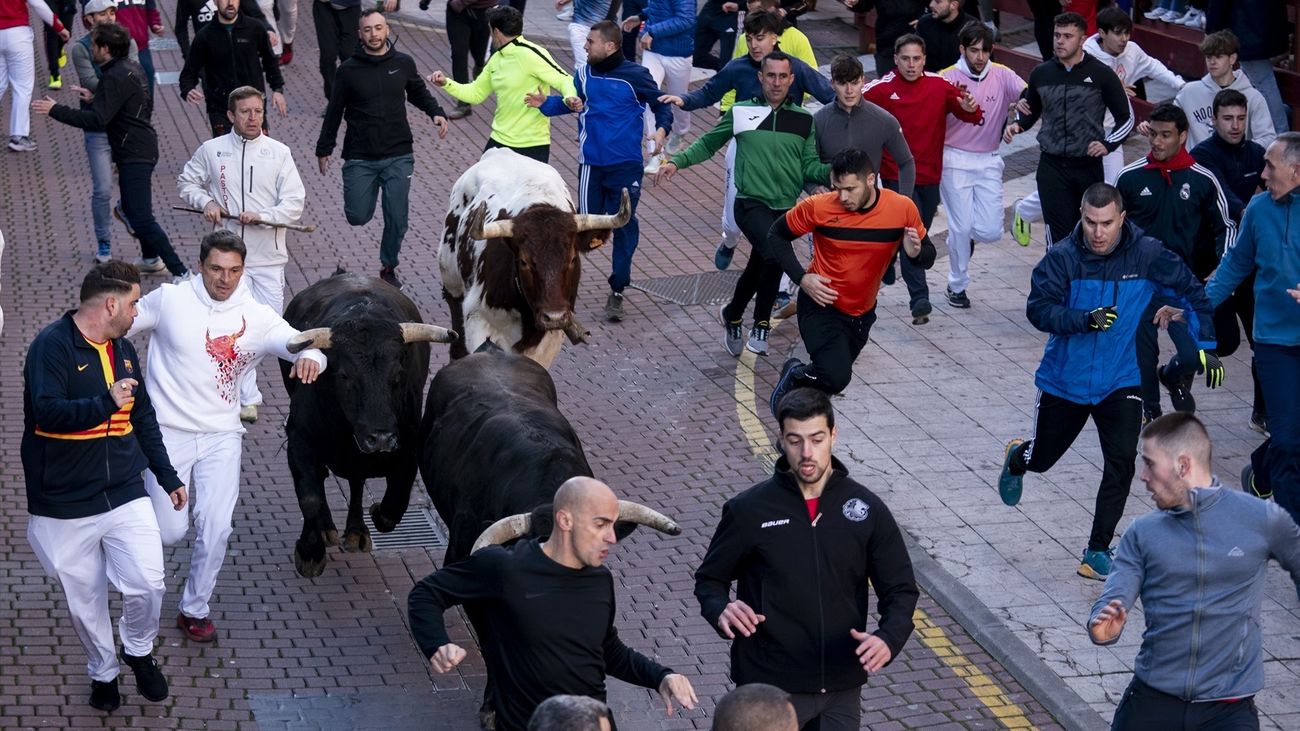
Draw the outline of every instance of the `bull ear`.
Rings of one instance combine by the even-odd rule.
[[[425,342],[449,343],[455,341],[458,337],[457,333],[441,327],[421,323],[405,322],[400,324],[403,340],[407,344]]]
[[[331,328],[313,328],[304,331],[290,339],[286,345],[286,350],[293,355],[305,350],[311,348],[323,350],[331,347]]]

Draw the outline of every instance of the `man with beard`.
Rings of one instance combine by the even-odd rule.
[[[213,137],[221,137],[231,130],[231,122],[227,115],[227,101],[231,92],[240,87],[249,86],[264,94],[268,82],[272,90],[270,101],[282,118],[288,115],[283,91],[283,77],[263,24],[240,13],[241,0],[216,0],[217,8],[216,21],[205,26],[196,35],[180,75],[179,87],[181,97],[192,105],[205,104]],[[197,89],[201,73],[203,90]],[[267,126],[263,115],[262,123],[264,130]]]

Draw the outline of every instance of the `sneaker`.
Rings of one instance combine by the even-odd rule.
[[[143,274],[152,274],[161,272],[166,270],[166,266],[163,262],[160,257],[151,257],[149,258],[138,258],[133,262],[137,269]]]
[[[160,669],[152,655],[137,657],[126,654],[124,650],[121,655],[122,659],[132,670],[135,676],[137,689],[148,701],[157,702],[167,699],[169,693],[168,684]]]
[[[1031,229],[1031,224],[1022,217],[1018,209],[1019,198],[1013,206],[1013,218],[1011,231],[1014,240],[1022,247],[1028,247],[1030,243]]]
[[[1110,574],[1112,569],[1114,554],[1113,548],[1102,551],[1084,550],[1081,562],[1076,572],[1079,576],[1105,582]]]
[[[62,86],[61,76],[50,75],[47,88],[51,90],[60,90]]]
[[[643,170],[645,175],[655,175],[663,163],[667,161],[664,155],[660,154],[656,154],[649,159]]]
[[[1241,486],[1243,491],[1264,500],[1272,499],[1273,495],[1272,490],[1262,490],[1256,483],[1254,470],[1252,464],[1248,462],[1241,472]]]
[[[555,15],[557,20],[568,21],[572,19],[574,11],[572,2]]]
[[[92,707],[105,712],[111,712],[118,709],[122,703],[118,685],[118,678],[114,677],[111,681],[104,682],[92,680],[91,687],[91,693],[89,703]]]
[[[20,152],[31,152],[37,149],[36,143],[26,136],[10,136],[8,142],[8,147],[11,151]]]
[[[1187,12],[1169,22],[1188,27],[1196,27],[1199,18],[1203,16],[1203,12],[1194,8],[1188,8]]]
[[[955,292],[948,287],[946,293],[948,302],[952,307],[962,309],[968,309],[972,306],[968,295],[964,292]]]
[[[788,307],[792,299],[790,294],[786,292],[779,292],[774,299],[773,307],[774,311],[779,312],[784,311],[785,308]]]
[[[1143,14],[1143,17],[1149,20],[1165,20],[1167,14],[1172,12],[1164,8],[1157,7]]]
[[[745,343],[743,325],[743,320],[727,321],[725,314],[726,305],[722,304],[719,310],[719,321],[724,325],[724,346],[730,355],[738,357],[741,353]]]
[[[604,315],[607,321],[614,322],[622,322],[624,315],[623,304],[624,294],[616,292],[611,292],[607,298],[604,309]]]
[[[181,613],[177,616],[177,625],[190,641],[205,643],[215,641],[215,628],[212,622],[206,618],[194,618]]]
[[[258,404],[249,404],[241,406],[239,414],[240,421],[246,423],[255,423],[258,419]]]
[[[735,248],[726,246],[724,242],[719,244],[715,252],[714,265],[720,271],[728,269],[734,257]]]
[[[456,120],[464,118],[472,114],[472,107],[467,103],[459,102],[446,115],[449,120]]]
[[[797,358],[791,357],[784,362],[777,382],[769,399],[769,404],[774,420],[777,416],[777,407],[782,397],[793,388],[795,382],[806,370],[806,366]]]
[[[114,204],[112,211],[113,217],[123,224],[130,236],[135,237],[136,235],[134,230],[125,215],[121,207],[121,202],[119,201]]]
[[[764,356],[768,355],[768,336],[770,332],[770,323],[767,321],[763,321],[756,324],[751,328],[746,346],[747,350],[758,355]]]
[[[289,65],[292,61],[294,56],[292,43],[283,43],[282,52],[279,59],[279,65],[283,67]]]
[[[794,317],[797,313],[797,297],[789,296],[785,305],[780,307],[773,317],[785,320]]]
[[[1144,426],[1162,415],[1162,411],[1161,407],[1158,403],[1153,405],[1145,404],[1143,406],[1142,426]]]
[[[97,247],[97,251],[94,257],[94,260],[99,263],[105,263],[111,260],[111,245],[106,243],[100,243]]]
[[[668,155],[674,155],[679,153],[686,149],[689,145],[684,135],[673,133],[668,136],[665,146],[665,150]]]
[[[921,299],[911,307],[911,312],[913,319],[911,324],[916,325],[926,324],[929,320],[929,317],[932,312],[932,306],[928,300]]]
[[[1014,474],[1011,469],[1012,459],[1020,454],[1019,448],[1026,442],[1022,439],[1012,439],[1007,443],[1004,453],[1004,460],[998,482],[998,492],[1003,503],[1008,506],[1016,506],[1020,500],[1023,488],[1023,474]]]
[[[379,274],[379,278],[393,287],[399,290],[402,289],[402,284],[395,272],[395,268],[393,267],[383,266]]]
[[[1168,390],[1171,402],[1176,411],[1191,413],[1195,413],[1196,407],[1195,400],[1190,390],[1194,379],[1194,374],[1190,374],[1174,381],[1165,377],[1163,365],[1158,370],[1158,377],[1160,382]]]
[[[1266,437],[1270,436],[1266,415],[1258,411],[1252,411],[1248,424],[1250,429]]]

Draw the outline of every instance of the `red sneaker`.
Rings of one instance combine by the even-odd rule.
[[[285,43],[283,46],[282,53],[279,59],[279,66],[288,66],[292,61],[294,56],[293,49],[293,44],[289,43]]]
[[[212,642],[215,638],[215,628],[212,622],[206,618],[193,618],[181,613],[177,616],[177,625],[191,641],[203,643]]]

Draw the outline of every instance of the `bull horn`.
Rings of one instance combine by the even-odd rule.
[[[665,534],[675,536],[680,535],[682,531],[680,526],[674,521],[657,511],[635,502],[624,500],[619,500],[619,509],[618,520],[624,522],[631,522],[646,526]]]
[[[458,337],[457,333],[441,327],[422,323],[410,322],[405,322],[400,324],[403,340],[407,344],[425,342],[447,343],[455,341]]]
[[[526,535],[531,529],[531,514],[523,513],[500,519],[483,531],[472,546],[471,554],[487,546],[502,544]]]
[[[509,219],[498,220],[485,223],[486,213],[486,204],[480,204],[470,213],[469,230],[469,237],[474,240],[484,240],[492,238],[513,238],[513,222]]]
[[[308,348],[327,349],[331,347],[331,329],[327,327],[314,328],[303,331],[289,340],[286,345],[287,351],[292,354],[296,354]]]
[[[606,229],[610,230],[620,228],[629,222],[631,217],[631,205],[629,192],[625,187],[622,192],[619,211],[612,215],[590,214],[573,214],[577,232]]]

